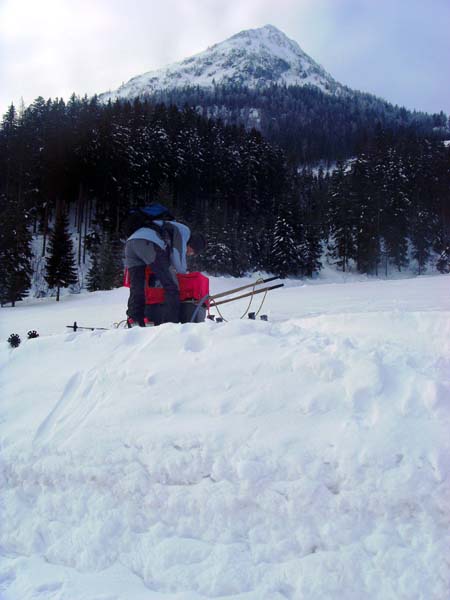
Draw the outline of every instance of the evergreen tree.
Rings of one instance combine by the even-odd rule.
[[[308,277],[311,277],[322,269],[322,264],[320,258],[322,254],[322,241],[319,232],[319,226],[311,219],[310,215],[307,215],[305,221],[301,241],[298,247],[302,268],[302,274]]]
[[[272,266],[272,252],[273,234],[275,223],[275,216],[269,212],[265,220],[258,228],[255,229],[253,241],[253,251],[254,261],[253,265],[255,270],[271,272]]]
[[[271,265],[271,270],[277,275],[282,278],[292,275],[298,274],[301,264],[301,260],[295,233],[293,211],[292,207],[289,202],[284,201],[279,207],[277,216],[274,227],[272,248]]]
[[[5,194],[11,198],[15,191],[17,194],[21,182],[17,180],[19,174],[17,146],[19,134],[19,126],[16,109],[12,103],[1,122],[0,137],[1,142],[0,149],[0,167],[3,174],[4,182],[3,186]]]
[[[435,144],[433,148],[432,157],[432,162],[430,166],[431,172],[432,210],[436,216],[435,223],[435,227],[433,231],[433,250],[438,256],[436,263],[436,267],[440,273],[450,273],[450,147],[447,147],[442,144]]]
[[[54,229],[50,237],[49,248],[49,255],[46,260],[46,273],[45,278],[50,288],[56,288],[57,292],[56,297],[57,302],[60,298],[60,290],[78,282],[76,263],[73,251],[73,245],[68,228],[68,219],[64,214],[60,214],[57,218],[55,224]]]
[[[410,170],[408,178],[410,187],[411,203],[409,218],[409,236],[413,247],[412,256],[417,262],[417,268],[419,276],[426,270],[426,266],[430,257],[433,239],[433,231],[435,224],[433,221],[438,216],[433,214],[430,198],[430,175],[431,161],[428,156],[428,144],[414,140],[415,144],[410,146],[409,165]]]
[[[443,274],[450,274],[450,240],[442,251],[438,258],[436,262],[436,267],[439,272]]]
[[[18,203],[8,199],[4,195],[0,195],[0,220],[2,224],[0,231],[0,302],[2,306],[9,301],[14,308],[16,302],[23,299],[30,287],[32,271],[31,264],[32,255],[31,248],[31,234],[29,230],[27,216],[23,208]]]
[[[100,254],[99,250],[100,248],[100,244],[94,246],[91,251],[90,256],[91,260],[91,264],[89,270],[87,274],[86,283],[87,291],[92,292],[97,291],[102,289],[102,279],[101,272],[99,267],[100,259]]]
[[[417,261],[417,267],[419,275],[425,272],[427,263],[430,257],[433,239],[432,228],[433,230],[432,216],[427,206],[420,201],[422,200],[417,197],[413,199],[414,205],[414,211],[411,219],[410,236],[413,247],[412,257]]]
[[[356,224],[355,209],[350,191],[350,184],[348,176],[345,171],[345,167],[342,162],[338,162],[337,167],[332,175],[330,185],[328,215],[329,230],[328,254],[344,272],[349,270],[349,264],[351,260],[355,258],[356,250]]]
[[[320,193],[318,193],[318,185],[322,184],[317,182],[311,170],[305,169],[294,185],[299,188],[300,195],[300,199],[294,210],[293,216],[294,220],[293,223],[296,239],[300,240],[298,246],[301,263],[301,274],[310,277],[321,269],[322,265],[320,259],[322,252],[322,241],[323,225],[321,222],[321,214],[318,202],[320,198]],[[295,189],[291,193],[295,197]]]
[[[408,220],[409,200],[407,187],[405,182],[406,174],[403,161],[396,148],[390,147],[387,152],[387,162],[384,171],[384,206],[381,218],[381,233],[385,258],[385,272],[387,276],[388,261],[392,261],[399,271],[407,265],[408,239]]]
[[[350,189],[352,204],[355,208],[356,242],[356,256],[357,268],[360,273],[377,274],[380,257],[380,218],[381,214],[380,201],[380,191],[377,186],[377,170],[365,155],[361,155],[355,162],[351,170]]]
[[[230,246],[225,239],[219,237],[209,240],[202,259],[203,268],[215,276],[231,273],[232,258],[232,254]]]
[[[91,257],[91,266],[87,276],[87,287],[88,291],[109,290],[122,286],[123,276],[122,243],[116,238],[106,233],[102,237],[100,242],[93,251]]]

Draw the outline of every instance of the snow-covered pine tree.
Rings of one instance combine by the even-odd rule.
[[[436,268],[440,273],[445,274],[450,274],[450,240],[444,248],[441,253],[438,257],[436,263]]]
[[[229,233],[228,237],[231,243],[232,276],[240,277],[253,268],[254,268],[254,264],[252,264],[252,246],[250,238],[250,232],[248,229],[248,222],[243,219],[240,223],[238,215],[230,224],[228,228]]]
[[[271,246],[273,239],[272,233],[274,225],[271,220],[265,227],[259,227],[255,234],[255,238],[253,239],[254,257],[254,268],[257,270],[270,272],[271,266],[272,251]]]
[[[381,234],[383,241],[383,251],[385,259],[385,272],[387,276],[388,262],[392,261],[399,271],[407,265],[408,241],[408,212],[410,203],[407,190],[405,167],[401,156],[393,146],[387,150],[386,165],[384,171],[384,178],[385,182],[384,189],[384,204],[381,216]]]
[[[102,289],[101,277],[101,273],[99,267],[99,252],[100,244],[97,244],[92,250],[90,254],[91,263],[86,279],[86,287],[88,291],[92,292],[97,291]]]
[[[206,262],[210,264],[209,271],[216,276],[224,274],[228,274],[231,272],[232,254],[229,244],[223,239],[214,241],[208,242]]]
[[[379,164],[374,165],[366,155],[361,154],[352,166],[350,181],[350,197],[355,211],[356,237],[356,256],[357,268],[360,273],[377,274],[380,257],[380,190],[377,185],[377,180],[379,173]]]
[[[56,219],[55,225],[50,237],[49,246],[49,255],[46,260],[46,273],[45,278],[50,288],[56,288],[57,292],[56,299],[58,302],[60,298],[60,289],[65,288],[77,283],[78,279],[75,259],[73,251],[73,245],[68,228],[68,219],[62,212]]]
[[[419,275],[425,272],[428,261],[430,257],[437,217],[433,212],[430,200],[432,179],[430,175],[432,168],[432,161],[428,154],[428,142],[416,143],[411,148],[409,159],[409,182],[411,201],[409,220],[410,238],[413,247],[412,256],[417,262],[417,270]]]
[[[295,235],[294,216],[292,207],[289,202],[285,201],[280,204],[274,226],[273,237],[271,260],[271,270],[281,278],[298,274],[301,266],[301,258],[299,253],[298,242]]]
[[[328,213],[327,217],[329,234],[328,247],[328,256],[345,272],[349,270],[349,264],[351,260],[355,258],[356,234],[356,225],[355,208],[353,204],[348,179],[343,162],[338,162],[337,167],[331,178],[330,187]]]
[[[322,232],[323,228],[318,203],[320,197],[317,191],[317,180],[310,169],[304,169],[296,185],[300,195],[298,204],[294,206],[294,219],[293,224],[295,228],[296,239],[299,240],[298,248],[301,261],[301,270],[303,276],[311,277],[321,269],[322,265],[320,259],[322,252]]]
[[[207,230],[207,245],[205,250],[199,257],[195,259],[202,269],[204,269],[216,276],[230,273],[232,269],[232,257],[231,242],[229,234],[226,228],[215,223],[210,223]]]
[[[450,201],[449,197],[450,193],[450,146],[434,142],[432,150],[431,164],[429,165],[431,190],[432,194],[432,211],[435,216],[435,227],[433,231],[433,250],[437,254],[436,267],[439,272],[444,273],[450,273]]]
[[[308,222],[303,229],[303,236],[298,248],[301,258],[303,276],[311,277],[322,269],[322,264],[320,259],[322,252],[322,242],[318,230],[318,228],[314,223]]]
[[[410,226],[410,235],[413,246],[412,256],[417,262],[417,271],[419,275],[424,273],[429,259],[433,240],[433,227],[432,220],[433,216],[427,206],[422,204],[421,200],[417,198],[415,203],[415,208],[412,215]]]

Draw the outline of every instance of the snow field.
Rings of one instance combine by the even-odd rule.
[[[0,599],[35,598],[91,600],[238,598],[244,600],[410,599],[444,600],[450,588],[450,438],[450,301],[444,292],[449,276],[411,280],[289,287],[266,301],[272,320],[176,325],[144,329],[66,333],[63,325],[83,317],[103,327],[116,316],[124,291],[65,298],[58,308],[46,301],[32,302],[15,311],[4,309],[22,338],[28,327],[61,332],[26,341],[14,351],[0,344],[2,394],[0,420]],[[231,288],[236,282],[213,280],[217,288]],[[231,317],[240,314],[242,307],[229,305]]]

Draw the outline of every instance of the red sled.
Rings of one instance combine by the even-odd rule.
[[[196,313],[195,322],[201,322],[205,320],[206,314],[206,310],[209,305],[209,278],[198,272],[177,275],[179,285],[181,306],[181,323],[190,322],[193,314]],[[147,265],[145,275],[146,317],[153,321],[158,321],[159,313],[165,300],[165,292],[163,288],[151,285],[153,273],[150,266]],[[128,270],[125,270],[124,281],[124,287],[130,287]],[[197,310],[198,305],[203,299],[202,306]]]

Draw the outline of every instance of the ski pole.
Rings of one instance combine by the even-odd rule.
[[[94,331],[95,330],[108,330],[108,328],[98,327],[87,327],[79,326],[76,321],[75,321],[73,325],[69,325],[65,327],[70,328],[75,332],[79,329]]]

